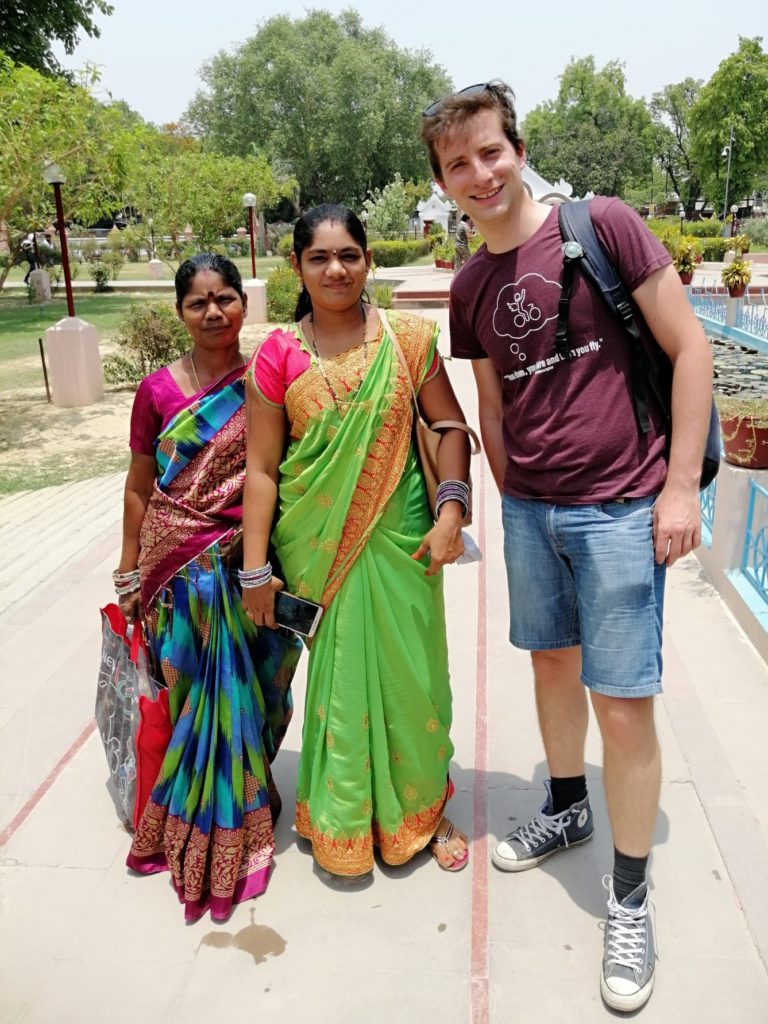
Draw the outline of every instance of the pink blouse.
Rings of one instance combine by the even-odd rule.
[[[144,378],[137,389],[132,409],[130,427],[130,449],[137,453],[151,456],[155,455],[155,442],[160,433],[173,417],[197,396],[185,396],[167,367],[163,367]]]

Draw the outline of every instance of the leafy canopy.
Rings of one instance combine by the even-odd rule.
[[[97,37],[101,34],[93,16],[97,12],[107,16],[113,14],[113,7],[104,0],[4,0],[0,5],[0,47],[13,61],[27,65],[38,71],[51,74],[62,74],[62,68],[54,56],[51,46],[53,39],[62,42],[66,53],[72,54],[79,40],[79,30],[83,29],[90,37]]]
[[[46,226],[54,217],[53,193],[42,177],[46,160],[52,160],[60,166],[66,177],[62,195],[66,218],[88,224],[119,208],[131,167],[138,160],[137,151],[140,139],[135,130],[126,128],[121,110],[98,103],[89,91],[96,81],[94,73],[75,86],[61,78],[47,77],[27,66],[15,64],[0,51],[0,224],[5,223],[8,229],[12,257],[0,278],[0,288],[17,252],[20,240],[28,231]]]
[[[530,161],[544,177],[553,180],[563,177],[573,185],[575,194],[582,195],[589,191],[611,195],[622,195],[625,188],[637,178],[650,175],[650,116],[643,100],[635,100],[626,93],[623,65],[618,61],[611,61],[598,71],[593,56],[571,60],[561,76],[557,98],[539,105],[525,117],[522,128]]]
[[[748,38],[740,37],[738,50],[721,62],[709,82],[703,87],[691,112],[691,130],[694,154],[706,192],[718,212],[722,212],[727,172],[727,155],[723,158],[723,150],[729,143],[731,125],[733,129],[729,191],[729,203],[743,199],[757,186],[768,165],[768,56],[762,48],[762,37]]]
[[[209,148],[239,156],[254,150],[284,165],[298,180],[302,206],[333,200],[358,206],[371,189],[384,187],[399,171],[405,179],[419,180],[428,176],[428,165],[419,138],[421,110],[433,99],[451,90],[450,81],[428,51],[399,49],[380,28],[366,29],[356,11],[347,9],[337,16],[315,9],[299,20],[282,15],[264,21],[256,34],[232,53],[220,52],[203,67],[202,76],[206,88],[195,96],[185,116]]]

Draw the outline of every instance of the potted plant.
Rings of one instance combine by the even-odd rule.
[[[768,399],[755,397],[718,396],[717,403],[721,426],[721,436],[726,461],[731,464],[745,468],[762,469],[768,468]]]
[[[453,241],[445,241],[433,246],[432,253],[436,267],[443,269],[453,269],[454,245]]]
[[[746,234],[739,234],[734,241],[735,248],[737,253],[742,255],[747,254],[750,250],[752,238]]]
[[[695,251],[695,244],[691,239],[685,238],[681,238],[676,247],[673,259],[673,264],[678,273],[683,284],[686,285],[690,284],[693,276]]]
[[[751,269],[751,264],[737,256],[733,261],[725,266],[721,273],[722,282],[727,288],[730,296],[737,298],[743,296],[746,288],[751,279],[752,274]]]

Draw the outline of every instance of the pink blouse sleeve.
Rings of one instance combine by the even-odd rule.
[[[134,452],[154,457],[155,451],[155,441],[161,431],[162,417],[158,409],[150,380],[145,378],[140,384],[136,393],[131,413],[130,430],[130,449]]]
[[[298,339],[292,333],[279,329],[272,332],[264,341],[258,350],[253,361],[251,373],[254,384],[264,400],[273,405],[283,407],[285,403],[285,394],[291,383],[306,370],[310,362],[309,355],[301,349]]]

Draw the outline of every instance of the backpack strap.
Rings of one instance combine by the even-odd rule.
[[[634,407],[639,426],[643,433],[649,433],[651,428],[646,396],[646,383],[650,386],[666,418],[670,418],[670,411],[657,370],[646,349],[636,320],[630,296],[613,262],[598,239],[591,217],[589,199],[561,204],[558,209],[559,228],[564,241],[564,262],[563,281],[556,334],[556,342],[559,354],[567,332],[568,305],[572,288],[573,265],[577,262],[581,270],[600,296],[608,309],[628,334],[632,342],[631,385]],[[568,242],[580,245],[581,255],[567,254]]]

